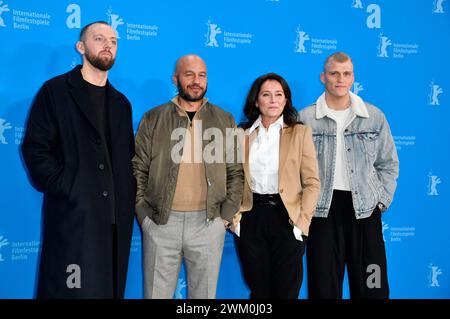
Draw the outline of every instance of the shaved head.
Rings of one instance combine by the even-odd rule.
[[[205,69],[206,72],[206,64],[203,59],[199,56],[194,54],[189,54],[181,57],[176,61],[174,70],[174,74],[175,76],[179,74],[186,68],[186,66],[193,64],[199,65]]]
[[[80,32],[79,39],[80,41],[84,41],[86,37],[86,34],[90,27],[97,24],[100,24],[108,26],[110,25],[107,22],[103,21],[95,21],[83,27]]]
[[[202,100],[207,90],[207,73],[205,61],[197,55],[190,54],[181,57],[176,62],[174,72],[172,78],[173,82],[178,88],[179,97],[184,100],[190,102],[197,102]]]

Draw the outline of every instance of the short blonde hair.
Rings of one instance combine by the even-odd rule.
[[[336,61],[340,63],[343,63],[348,61],[352,62],[352,60],[349,55],[343,52],[336,52],[329,56],[328,56],[324,63],[323,68],[325,72],[326,70],[326,65],[332,60]]]

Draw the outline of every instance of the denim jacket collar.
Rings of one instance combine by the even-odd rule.
[[[351,101],[351,105],[352,111],[355,115],[360,117],[369,118],[369,114],[367,110],[366,106],[364,102],[360,97],[355,94],[351,92],[349,92]],[[316,103],[317,107],[316,108],[316,119],[320,119],[326,116],[328,116],[328,111],[329,109],[326,102],[325,96],[325,92],[317,99]]]

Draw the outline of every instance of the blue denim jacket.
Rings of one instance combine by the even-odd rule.
[[[395,146],[388,123],[383,113],[376,107],[362,101],[363,100],[351,92],[352,110],[354,118],[344,131],[344,140],[347,168],[352,196],[353,204],[357,219],[369,217],[379,201],[387,207],[391,204],[397,184],[396,182],[399,171],[399,162]],[[333,183],[336,155],[336,122],[327,116],[322,107],[316,104],[325,99],[323,94],[316,103],[299,112],[299,120],[312,128],[314,141],[318,159],[321,190],[316,210],[315,217],[327,217],[331,203],[333,191]]]

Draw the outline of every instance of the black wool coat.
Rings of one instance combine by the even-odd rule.
[[[36,297],[41,298],[104,298],[123,297],[126,281],[134,214],[136,183],[133,175],[131,159],[134,155],[134,139],[131,106],[126,97],[115,89],[108,81],[106,85],[107,125],[110,137],[110,150],[101,137],[80,70],[82,66],[77,66],[71,71],[51,79],[44,84],[35,98],[29,116],[22,148],[22,154],[31,180],[36,189],[44,193],[42,246]],[[113,251],[113,238],[112,213],[116,215],[117,246]],[[117,269],[117,277],[113,279],[113,269]]]

